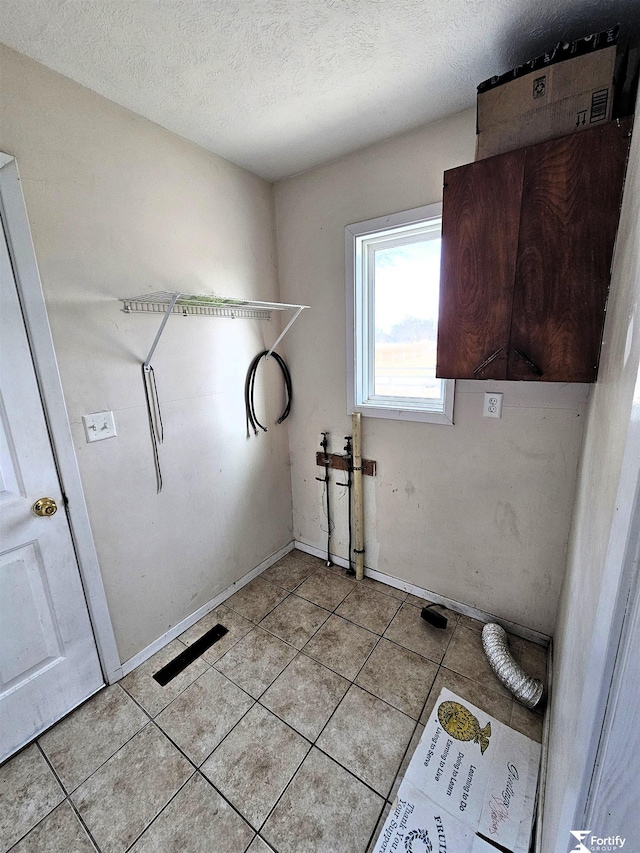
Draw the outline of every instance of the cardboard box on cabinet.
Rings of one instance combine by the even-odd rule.
[[[590,128],[611,119],[615,78],[618,26],[610,30],[571,43],[559,44],[551,51],[498,77],[491,78],[478,86],[476,160]]]

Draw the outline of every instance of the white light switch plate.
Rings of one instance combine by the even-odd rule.
[[[485,392],[484,396],[483,417],[496,418],[501,418],[503,393]]]
[[[95,413],[82,416],[87,442],[89,443],[117,436],[113,412],[109,411],[103,412]]]

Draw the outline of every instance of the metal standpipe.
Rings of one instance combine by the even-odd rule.
[[[352,413],[353,452],[353,475],[355,522],[355,562],[356,580],[362,580],[364,576],[364,518],[362,476],[362,448],[361,413]]]

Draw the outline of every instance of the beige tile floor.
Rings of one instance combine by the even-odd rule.
[[[0,768],[0,853],[126,853],[338,853],[366,853],[371,847],[441,688],[446,686],[490,714],[540,741],[543,717],[518,705],[492,674],[481,649],[481,623],[449,611],[446,631],[436,630],[419,617],[423,600],[368,579],[358,584],[339,569],[327,570],[322,561],[294,550],[116,685],[106,688]],[[151,678],[158,669],[219,621],[230,632],[163,688]],[[531,674],[544,678],[546,650],[514,637],[511,650]]]

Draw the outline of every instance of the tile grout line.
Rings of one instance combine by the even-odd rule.
[[[286,640],[280,637],[272,632],[267,628],[263,627],[261,623],[263,619],[267,618],[267,616],[271,614],[275,609],[287,599],[290,595],[294,594],[294,592],[291,592],[283,599],[271,610],[262,617],[261,618],[260,622],[255,622],[243,614],[238,611],[233,611],[235,612],[239,615],[251,622],[254,627],[258,627],[262,628],[262,630],[274,637],[284,643],[288,646],[296,651],[296,653],[301,653],[310,641],[324,626],[328,620],[328,619],[323,623],[305,643],[301,650],[294,646]],[[374,645],[374,649],[378,641],[382,636],[383,635],[378,634],[370,629],[360,625],[344,617],[340,616],[334,611],[342,604],[342,600],[339,604],[337,604],[333,611],[330,611],[326,608],[313,602],[308,599],[304,599],[304,597],[299,595],[298,597],[312,604],[319,607],[329,613],[329,616],[334,615],[339,618],[344,620],[344,621],[354,625],[357,627],[370,633],[377,637],[376,644]],[[220,657],[215,663],[210,665],[215,669],[217,669],[216,664],[220,661],[225,657],[227,653],[231,651],[231,649],[228,649],[225,653],[225,654]],[[322,664],[327,667],[326,668],[335,673],[342,676],[344,678],[345,676],[333,669],[325,664]],[[311,654],[305,653],[307,657],[309,657],[314,660],[316,660],[315,658],[311,658]],[[397,611],[396,609],[396,614],[391,618],[395,618],[395,615],[397,615]],[[238,640],[239,643],[244,637],[243,637]],[[244,636],[246,637],[250,632],[246,632],[248,633]],[[315,662],[321,663],[323,663],[319,661]],[[361,670],[358,670],[358,675],[360,671]],[[368,654],[367,659],[367,661],[369,656]],[[268,687],[263,692],[264,693]],[[236,644],[233,645],[237,645],[237,642]],[[271,686],[271,683],[270,685],[267,686]],[[346,595],[345,598],[347,597]],[[366,664],[366,659],[365,662]],[[219,671],[221,670],[216,670]],[[275,678],[274,681],[276,680]],[[238,686],[240,685],[235,685]]]
[[[251,825],[244,815],[241,814],[238,810],[224,795],[211,781],[209,778],[204,775],[200,769],[202,765],[198,766],[170,736],[163,730],[155,720],[144,707],[140,705],[134,697],[130,697],[134,703],[138,705],[143,712],[148,718],[148,722],[141,728],[145,729],[150,722],[160,733],[164,737],[176,748],[187,761],[191,764],[194,769],[194,771],[172,796],[162,808],[155,816],[152,820],[130,845],[125,850],[129,850],[133,844],[135,844],[137,841],[157,819],[167,807],[169,804],[177,795],[182,788],[184,788],[188,781],[190,781],[197,773],[209,784],[213,787],[216,791],[233,810],[238,816],[242,818],[243,821],[253,829]],[[236,726],[240,721],[239,719],[236,723],[223,739],[224,740]],[[220,744],[218,744],[210,754],[204,760],[202,763],[203,765],[205,762]],[[253,705],[242,715],[241,719],[244,717],[253,706]],[[226,678],[223,673],[218,673],[221,675]],[[252,701],[256,704],[257,699]],[[196,678],[191,684],[195,683]],[[177,699],[180,694],[174,698]],[[128,744],[132,738],[127,741]],[[161,710],[158,715],[163,712]],[[115,754],[121,750],[117,750]],[[168,705],[162,710],[165,710]],[[237,688],[239,686],[234,684]],[[106,760],[103,764],[102,767],[106,762]],[[206,673],[202,673],[203,676]],[[249,697],[252,699],[254,697]],[[251,844],[253,842],[253,838],[252,840]],[[139,732],[135,733],[138,734]],[[122,749],[123,747],[119,748]],[[142,731],[142,729],[139,730]]]
[[[299,652],[304,654],[311,659],[320,664],[335,674],[340,676],[340,677],[344,678],[352,684],[355,682],[343,674],[334,669],[326,663],[315,658],[308,652],[304,652],[304,648]],[[380,638],[379,636],[370,653],[367,654],[367,660],[373,650],[377,645],[378,641]],[[360,670],[359,668],[356,677],[358,673],[359,675]]]
[[[389,802],[389,796],[393,790],[397,778],[414,736],[418,726],[423,725],[420,721],[426,707],[429,697],[442,666],[441,664],[437,666],[436,671],[428,689],[422,708],[413,731],[399,765],[398,770],[395,775],[394,779],[385,799]]]
[[[299,770],[302,765],[311,752],[314,747],[323,755],[333,762],[347,773],[374,793],[374,794],[382,799],[382,808],[380,813],[381,815],[383,809],[386,802],[386,798],[385,795],[381,794],[373,788],[366,782],[358,776],[348,768],[342,764],[337,759],[325,752],[322,748],[318,746],[317,742],[320,737],[341,705],[349,691],[352,686],[355,686],[372,696],[376,699],[383,702],[387,705],[394,710],[398,711],[400,713],[405,713],[398,709],[378,697],[356,684],[355,685],[355,681],[347,678],[345,680],[349,682],[349,686],[320,731],[316,737],[314,741],[310,742],[306,737],[299,732],[292,726],[284,720],[283,720],[276,714],[261,703],[260,699],[269,688],[277,679],[277,676],[272,683],[261,693],[259,698],[256,700],[258,704],[266,710],[273,714],[279,720],[305,739],[310,743],[310,748],[306,753],[305,757],[296,770],[289,781],[274,805],[270,811],[267,817],[263,823],[258,831],[259,832],[263,829],[273,812],[276,808],[278,804],[290,786]],[[382,638],[382,635],[378,635],[368,629],[365,629],[361,626],[357,626],[374,634],[377,638],[376,642],[373,647],[369,653],[366,657],[362,665],[358,670],[355,677],[357,677],[364,666]],[[333,672],[343,678],[346,677],[340,673],[338,673],[334,670],[307,654],[305,656],[328,669],[329,671]],[[415,732],[415,727],[418,723],[418,721],[414,721],[415,725],[411,736],[408,741],[407,748],[410,743],[413,736],[413,732]],[[280,674],[285,671],[285,669],[293,663],[294,657],[281,672]],[[397,609],[396,613],[389,622],[390,623],[397,613],[400,608],[401,603],[400,601]],[[406,748],[398,766],[398,768],[401,766],[406,750]],[[389,791],[390,791],[395,781],[397,771],[392,782]],[[375,829],[379,820],[379,815],[374,827],[373,832],[375,832]],[[304,654],[303,650],[297,650],[298,654]],[[338,615],[332,610],[333,615]],[[339,607],[342,602],[336,606],[336,608]],[[410,718],[408,719],[413,719],[408,715],[404,715]],[[344,618],[343,616],[338,618]],[[358,624],[356,623],[350,623],[353,624]],[[428,692],[427,697],[428,699]],[[425,701],[426,704],[426,698]]]
[[[393,710],[403,715],[417,724],[421,721],[416,718],[361,685],[332,669],[326,665],[300,650],[297,655],[291,660],[269,686],[261,693],[259,698],[255,701],[272,714],[315,746],[318,739],[330,721],[347,694],[351,686],[355,686],[375,699],[382,702]],[[300,732],[290,723],[281,717],[273,710],[261,702],[262,698],[270,688],[278,679],[294,662],[300,654],[334,674],[348,682],[349,686],[339,701],[338,704],[314,740],[310,742],[308,737]],[[357,678],[366,663],[377,647],[379,641],[386,638],[379,636],[378,641],[365,661],[358,673]],[[422,713],[431,688],[435,679],[435,675],[422,706]],[[433,663],[436,667],[436,675],[440,668],[437,663],[428,659],[424,658],[429,663]],[[398,646],[403,649],[406,647]]]
[[[310,741],[308,737],[307,737],[301,733],[291,725],[284,720],[276,713],[261,703],[259,699],[257,700],[260,705],[279,719],[279,720],[287,725],[303,737],[310,742],[312,747],[317,745],[317,741],[340,705],[348,692],[353,683],[348,680],[345,676],[340,676],[340,674],[335,672],[328,667],[324,667],[331,672],[343,678],[349,682],[349,686],[345,691],[345,692],[330,715],[326,722],[322,727],[319,733],[318,733],[313,741]],[[322,666],[324,665],[312,658],[305,656]],[[260,698],[262,698],[269,688],[268,688],[262,693]],[[287,666],[293,663],[294,658]],[[273,684],[278,679],[274,679]],[[300,651],[299,654],[303,654]]]
[[[295,594],[297,597],[309,602],[331,614],[338,616],[346,621],[372,633],[379,637],[384,636],[385,631],[388,629],[389,625],[397,615],[403,604],[409,604],[416,609],[419,609],[418,605],[416,605],[408,601],[406,595],[404,599],[399,599],[394,596],[384,593],[377,593],[380,594],[385,594],[387,598],[389,598],[397,602],[397,606],[394,613],[382,634],[377,634],[377,632],[349,618],[336,612],[339,608],[350,595],[358,588],[362,589],[366,589],[366,587],[358,587],[356,580],[352,582],[353,587],[344,597],[340,602],[339,601],[331,611],[326,607],[310,599],[304,598],[306,597],[296,592],[306,581],[314,575],[319,573],[319,570],[324,567],[319,567],[309,575],[295,587],[292,591],[285,587],[279,585],[274,582],[269,580],[266,578],[262,578],[265,582],[269,583],[277,588],[286,590],[288,594],[261,618],[259,622],[255,622],[244,614],[237,610],[233,610],[239,615],[251,622],[255,625],[262,627],[262,621],[274,612],[280,604],[284,603],[289,596]],[[272,632],[267,628],[262,628],[272,634],[284,642],[288,642]],[[456,628],[459,620],[459,614],[456,614],[455,611],[450,611],[455,614],[456,620]],[[323,626],[320,626],[314,633],[307,641],[308,642]],[[230,607],[230,609],[235,609],[230,605],[225,602],[226,606]],[[444,650],[443,657],[448,647],[449,643],[447,645]],[[374,588],[370,591],[375,594],[377,592]],[[346,577],[343,577],[344,580],[350,580]],[[428,603],[429,603],[427,599],[423,599]],[[452,640],[450,636],[449,642]],[[298,651],[302,651],[302,649],[298,649]],[[291,645],[290,642],[286,644]],[[403,644],[398,643],[399,646]],[[412,652],[414,650],[408,649]],[[425,657],[424,655],[421,656]],[[430,660],[429,658],[426,659]]]
[[[394,710],[413,720],[413,718],[391,705],[387,702],[379,697],[356,684],[355,681],[350,681],[350,685],[347,689],[322,728],[311,745],[314,746],[321,752],[336,763],[337,765],[341,767],[377,794],[385,799],[385,796],[373,788],[364,780],[339,761],[336,757],[332,756],[318,745],[318,741],[321,736],[333,718],[344,701],[350,690],[354,686],[373,697],[375,699],[382,702]],[[408,741],[407,748],[411,741],[411,737],[413,737],[413,731],[415,731],[415,725],[411,736]],[[405,751],[398,766],[400,767],[406,751],[406,747]],[[395,781],[395,774],[392,782],[391,787]],[[373,648],[372,651],[367,658],[373,653]],[[417,720],[413,722],[417,725]],[[377,642],[374,648],[377,647]],[[360,670],[358,672],[359,675]]]
[[[309,744],[309,748],[300,762],[292,774],[290,778],[273,805],[269,810],[265,819],[261,822],[260,826],[255,832],[259,834],[264,828],[280,801],[291,784],[307,758],[315,746],[307,741]],[[272,846],[270,842],[268,846]]]
[[[257,699],[255,698],[226,675],[218,670],[216,671],[232,684],[243,692],[251,699],[253,703],[241,717],[224,736],[220,741],[201,763],[198,769],[200,769],[213,754],[231,734],[248,713],[253,709],[255,705],[260,705],[261,708],[273,716],[299,736],[309,743],[310,748],[315,744],[305,735],[304,735],[273,711],[261,702],[259,701],[275,682],[295,660],[301,651],[297,649],[297,654],[286,665],[267,687],[262,691]]]
[[[420,721],[424,713],[429,697],[439,673],[442,668],[442,664],[439,664],[431,681],[421,710],[405,750],[403,754],[392,782],[386,794],[380,814],[370,837],[366,850],[368,850],[374,838],[374,836],[379,824],[387,802],[392,806],[395,795],[391,800],[391,795],[401,770],[404,761],[408,753],[412,741],[419,726],[422,725]]]
[[[316,744],[313,745],[324,756],[332,761],[351,776],[371,791],[385,803],[387,797],[376,790],[368,783],[347,767]]]
[[[334,763],[361,784],[367,788],[378,797],[382,800],[382,809],[386,803],[384,796],[380,794],[367,783],[346,767],[319,747],[315,743],[311,745],[304,758],[291,777],[289,781],[276,801],[258,831],[259,835],[264,828],[294,780],[301,768],[303,763],[309,756],[314,748],[318,750],[322,755]],[[264,840],[270,846],[274,849],[274,853],[278,853],[271,843],[272,842]]]
[[[325,612],[329,614],[329,616],[334,615],[350,623],[379,637],[384,636],[375,631],[337,612],[338,609],[351,593],[349,593],[333,610],[329,610],[321,605],[308,599],[306,599],[302,596],[296,596],[296,597],[321,609]],[[305,642],[305,645],[317,634],[328,620],[328,619],[314,631],[312,635],[309,636]],[[276,634],[265,626],[264,629],[284,642],[286,642],[291,645],[288,641]],[[262,621],[274,612],[275,610],[267,614],[263,618],[263,619],[258,625],[263,628]],[[397,613],[397,610],[396,612],[390,621],[394,618]],[[293,591],[290,595],[296,595]],[[298,649],[298,651],[302,651],[302,649]],[[285,599],[280,604],[284,603]]]
[[[399,648],[403,649],[417,655],[424,660],[435,665],[438,669],[442,664],[442,662],[435,661],[416,651],[407,647],[396,641],[385,636],[385,634],[378,634],[374,632],[369,629],[359,625],[357,623],[353,623],[336,613],[331,614],[334,615],[341,619],[360,628],[376,636],[376,642],[355,675],[354,679],[350,679],[342,673],[334,669],[325,662],[317,659],[312,656],[309,652],[305,652],[306,645],[308,644],[313,637],[310,638],[301,649],[296,650],[298,654],[304,654],[305,656],[329,670],[331,672],[350,682],[350,684],[354,685],[378,699],[398,711],[413,719],[410,714],[406,714],[402,709],[397,708],[390,703],[358,684],[356,684],[356,680],[369,660],[371,656],[379,644],[380,640],[385,640],[391,643]],[[261,693],[259,698],[261,698],[264,694],[269,688],[277,679],[282,673],[286,669],[291,665],[295,659],[295,656],[285,667],[281,672],[267,688]],[[276,637],[282,641],[286,643],[287,645],[291,645],[281,638]],[[385,633],[389,626],[386,626]],[[443,651],[442,660],[445,653]],[[394,616],[390,621],[391,622],[397,613]],[[317,630],[319,631],[324,625]],[[450,637],[449,642],[452,641]],[[294,649],[296,647],[290,646]],[[448,649],[448,643],[447,646]]]
[[[133,673],[137,671],[133,669],[133,671],[123,678],[119,680],[116,684],[122,688],[126,693],[149,717],[152,721],[154,718],[150,713],[136,698],[132,693],[129,688],[125,686],[122,682],[127,678]],[[197,676],[182,689],[173,698],[169,703],[159,710],[155,716],[157,716],[163,711],[176,699],[181,695],[200,677],[205,674],[206,670]],[[213,665],[208,662],[201,654],[199,657],[198,657],[184,668],[183,672],[187,672],[188,668],[198,661],[202,661],[207,668],[213,668]],[[181,644],[185,646],[185,649],[190,647],[183,643]],[[146,661],[140,666],[143,666],[148,662]],[[153,675],[150,675],[150,678],[153,678]],[[182,673],[178,673],[179,676]],[[151,660],[152,658],[147,659]],[[174,640],[170,642],[174,642]],[[162,648],[166,648],[166,646]]]
[[[146,727],[148,721],[129,737],[109,756],[92,770],[88,775],[72,788],[68,789],[59,776],[53,764],[46,754],[44,748],[40,743],[40,738],[36,741],[48,763],[50,764],[63,789],[70,798],[73,793],[101,768],[134,738],[139,734],[142,729]],[[117,682],[113,685],[109,685],[99,691],[99,693],[112,687],[119,686],[123,691],[128,699],[132,701],[148,716],[147,712],[137,703]],[[54,730],[56,724],[48,731]]]
[[[296,586],[293,590],[271,581],[267,578],[262,577],[264,572],[257,576],[252,580],[256,580],[258,578],[269,584],[279,590],[283,590],[287,592],[287,595],[270,610],[261,617],[261,619],[265,618],[290,595],[292,594],[308,580],[315,575],[317,575],[322,568],[321,566],[312,571],[312,572],[299,583]],[[253,622],[255,620],[249,618],[239,610],[235,609],[232,604],[229,603],[230,599],[237,593],[235,593],[224,601],[223,604],[233,610],[239,615],[248,620]],[[309,599],[307,599],[303,596],[298,594],[298,597],[303,598],[311,603],[315,604],[323,609],[327,610],[328,608],[324,607]],[[246,590],[246,587],[241,588]],[[254,622],[254,624],[260,624],[255,622]],[[263,570],[267,572],[267,569]],[[249,584],[246,585],[248,588]],[[241,592],[242,590],[237,591]],[[336,607],[340,605],[338,604]]]
[[[335,615],[339,616],[347,621],[373,633],[380,637],[383,637],[385,632],[393,620],[397,615],[403,602],[398,601],[398,605],[393,615],[385,627],[383,632],[379,634],[371,629],[345,616],[334,611]],[[343,601],[337,606],[336,611],[351,594],[350,592]],[[392,598],[391,600],[396,600]]]
[[[256,838],[259,838],[267,847],[270,853],[273,851],[273,853],[280,853],[274,846],[267,842],[265,838],[259,833],[257,833]],[[244,853],[248,853],[245,850]]]
[[[122,853],[127,853],[157,820],[169,805],[186,786],[191,779],[193,779],[196,774],[195,772],[190,774],[183,784],[179,786],[179,787],[161,809],[125,849]]]
[[[49,760],[39,742],[36,739],[36,744],[42,755],[45,761],[50,768],[56,779],[60,785],[65,796],[63,801],[59,805],[63,802],[67,801],[76,817],[86,833],[90,841],[94,845],[96,852],[101,853],[101,849],[93,835],[89,829],[82,815],[71,798],[71,792],[67,792],[66,788],[63,784],[54,767]],[[54,810],[47,814],[43,820],[50,816]],[[34,825],[29,832],[36,828]],[[25,838],[29,833],[22,837]],[[42,822],[41,820],[36,826]]]
[[[255,707],[256,704],[259,704],[258,700],[254,699],[251,696],[253,703],[242,715],[220,741],[211,751],[198,767],[198,769],[205,778],[212,784],[211,780],[203,773],[201,769],[205,763],[209,760],[220,746],[225,742],[251,710]]]
[[[273,614],[278,607],[294,595],[299,600],[304,601],[317,607],[328,614],[327,618],[305,641],[304,645],[312,639],[328,620],[333,611],[330,611],[320,605],[310,601],[302,596],[295,594],[295,591],[290,591],[288,596],[279,603],[274,609],[264,616],[258,625],[277,638],[290,645],[293,645],[282,637],[276,634],[267,627],[263,627],[262,623],[267,617]],[[298,648],[298,652],[302,651]]]
[[[109,756],[96,767],[72,789],[68,789],[41,745],[40,738],[36,738],[33,742],[39,750],[61,788],[64,795],[64,799],[68,801],[74,812],[80,820],[82,825],[86,830],[97,850],[101,851],[72,799],[72,794],[76,791],[138,735],[153,719],[145,709],[117,682],[116,683],[131,701],[140,708],[147,718],[147,722],[124,742]],[[55,810],[56,806],[26,833],[21,840]],[[52,731],[56,725],[71,716],[75,712],[70,712],[47,731]],[[88,703],[83,703],[82,707]]]
[[[311,741],[283,720],[276,714],[261,703],[248,694],[253,700],[253,704],[242,716],[209,754],[204,760],[200,766],[196,768],[197,772],[205,779],[247,824],[258,835],[288,787],[309,754],[314,745]],[[309,746],[304,756],[294,771],[282,792],[278,797],[275,804],[269,811],[267,816],[257,830],[246,816],[242,814],[215,784],[202,772],[201,768],[204,764],[231,734],[248,713],[256,706],[254,705],[259,705],[262,709],[271,714],[282,723],[290,729],[297,735],[305,740]],[[262,696],[270,688],[271,684],[259,695]],[[250,847],[254,840],[253,838],[249,845]],[[234,686],[240,687],[233,682]],[[274,848],[274,853],[278,852]],[[288,662],[291,663],[295,658]]]
[[[424,711],[430,693],[436,678],[442,666],[442,662],[446,653],[446,651],[455,631],[455,627],[452,632],[444,652],[443,651],[442,657],[440,663],[431,660],[421,655],[419,656],[430,662],[436,664],[436,671],[428,689],[425,699],[423,703],[422,708],[417,720],[412,717],[389,703],[385,700],[368,690],[360,685],[356,683],[356,680],[364,668],[366,664],[372,655],[382,639],[386,639],[383,634],[378,636],[376,643],[368,655],[360,668],[351,682],[349,687],[336,707],[321,730],[317,736],[313,744],[319,750],[328,757],[332,759],[337,764],[348,772],[372,790],[379,796],[383,797],[384,801],[386,802],[388,796],[391,792],[395,783],[397,776],[410,745],[418,725],[420,725],[420,719]],[[381,794],[370,786],[362,779],[342,764],[334,757],[325,752],[322,748],[318,746],[317,742],[320,737],[325,730],[343,702],[346,696],[351,688],[351,686],[357,687],[372,696],[376,699],[385,703],[389,707],[403,714],[414,722],[414,726],[406,747],[399,762],[397,770],[386,794]],[[400,609],[400,605],[407,602],[400,602],[395,614],[389,622],[389,625],[393,619]],[[408,648],[399,643],[393,643],[401,648]],[[385,630],[386,631],[388,627],[388,624]],[[414,650],[408,649],[410,651]],[[331,667],[326,667],[329,669]],[[341,673],[336,673],[339,675]],[[457,628],[457,621],[456,626]],[[319,661],[316,662],[320,663]],[[374,829],[375,832],[375,826]]]
[[[197,772],[200,768],[195,763],[184,751],[162,728],[156,721],[154,717],[150,715],[150,714],[134,697],[130,697],[134,703],[138,705],[145,715],[147,716],[148,720],[146,724],[135,734],[138,734],[144,729],[151,723],[160,733],[164,737],[178,750],[181,754],[194,768]],[[170,704],[166,706],[162,710],[158,712],[157,716],[169,707],[173,703],[168,703]],[[176,699],[185,692],[183,691],[174,698]],[[195,679],[189,686],[194,683],[198,679]],[[133,738],[126,742],[129,743]],[[119,749],[121,749],[127,744],[122,744],[124,746]],[[120,750],[113,754],[117,754]],[[222,672],[218,674],[223,675]],[[102,766],[107,763],[104,762]],[[206,673],[202,673],[203,676]],[[109,757],[113,758],[114,756]],[[238,685],[233,685],[236,686]],[[174,701],[176,700],[171,700]],[[109,760],[111,759],[106,759]]]
[[[249,844],[247,848],[252,844],[258,832],[249,821],[247,817],[240,812],[239,810],[209,778],[202,772],[200,768],[197,767],[196,774],[193,774],[191,778],[195,775],[200,775],[207,784],[211,786],[214,790],[234,812],[235,814],[239,816],[242,820],[251,830],[255,834],[254,837]]]
[[[384,799],[377,819],[374,827],[369,837],[364,853],[368,853],[381,820],[384,811],[387,803],[387,799]]]

